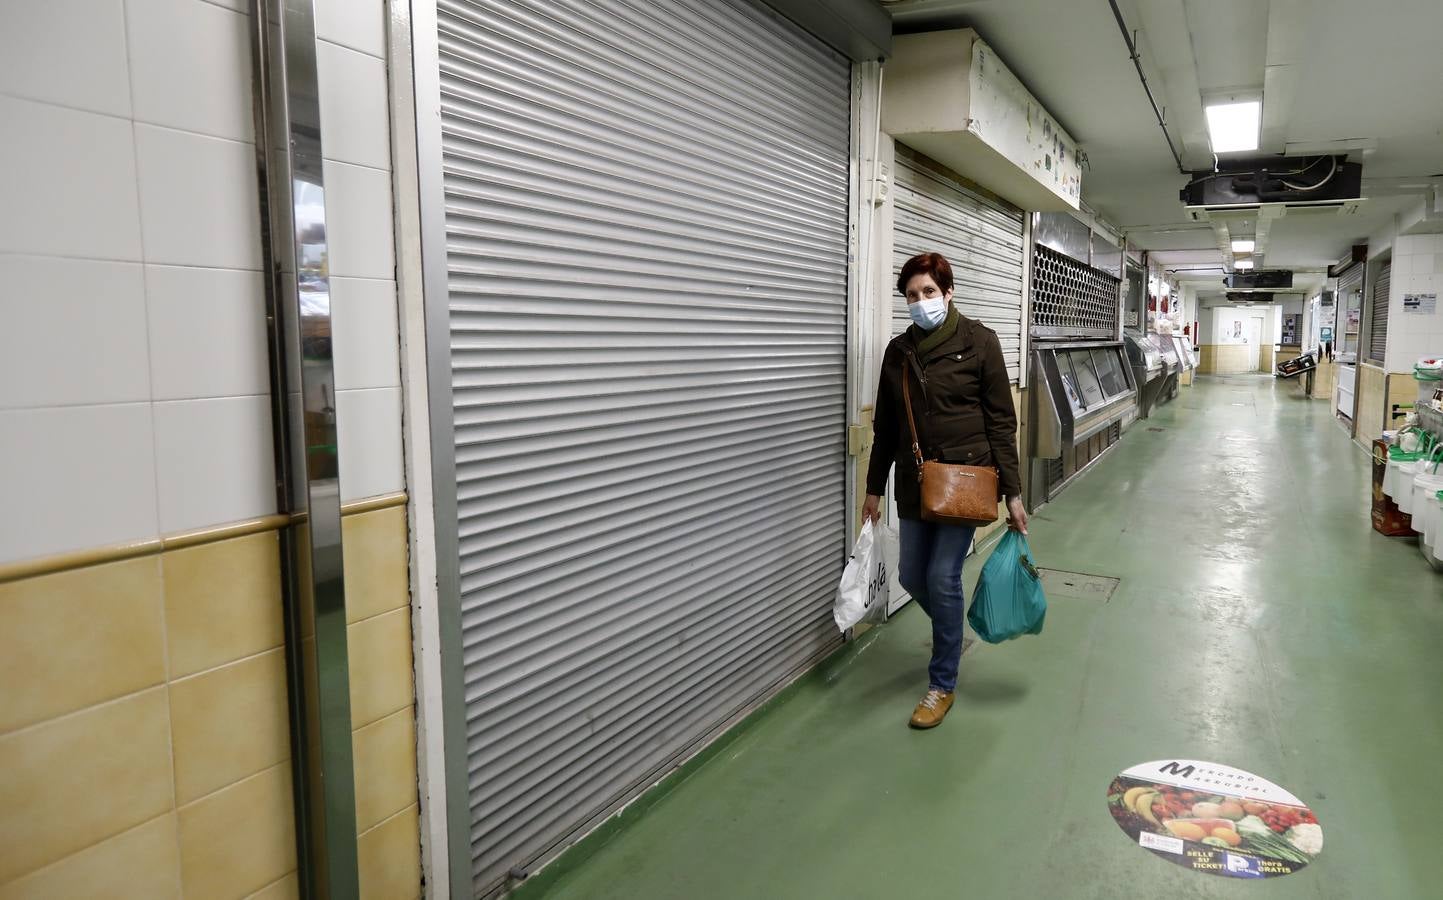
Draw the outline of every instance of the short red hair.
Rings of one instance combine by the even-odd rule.
[[[898,293],[906,296],[906,286],[917,275],[929,275],[943,294],[953,290],[953,274],[949,262],[938,253],[924,253],[913,257],[904,264],[900,272],[897,284]]]

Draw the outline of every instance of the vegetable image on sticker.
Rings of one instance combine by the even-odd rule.
[[[1121,829],[1141,848],[1195,871],[1235,878],[1260,879],[1292,874],[1312,862],[1322,850],[1323,831],[1311,809],[1291,793],[1261,777],[1223,765],[1189,760],[1161,760],[1128,768],[1112,782],[1107,798],[1110,812]]]

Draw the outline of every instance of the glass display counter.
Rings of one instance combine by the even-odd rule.
[[[1032,505],[1052,499],[1070,481],[1120,439],[1123,428],[1136,417],[1137,391],[1127,360],[1125,346],[1120,342],[1046,345],[1034,346],[1032,392],[1035,402],[1031,462],[1033,474],[1029,501]]]

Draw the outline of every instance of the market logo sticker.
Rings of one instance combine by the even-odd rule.
[[[1323,832],[1312,811],[1293,794],[1259,776],[1226,766],[1191,760],[1162,760],[1131,767],[1116,778],[1108,791],[1108,807],[1119,827],[1140,846],[1163,858],[1197,871],[1234,878],[1259,879],[1292,874],[1312,862],[1322,850]]]

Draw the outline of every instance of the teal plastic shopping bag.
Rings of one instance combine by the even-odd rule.
[[[982,640],[996,644],[1028,634],[1041,634],[1046,612],[1046,601],[1039,575],[1025,537],[1016,531],[1009,530],[1002,538],[984,566],[967,617],[969,623]]]

